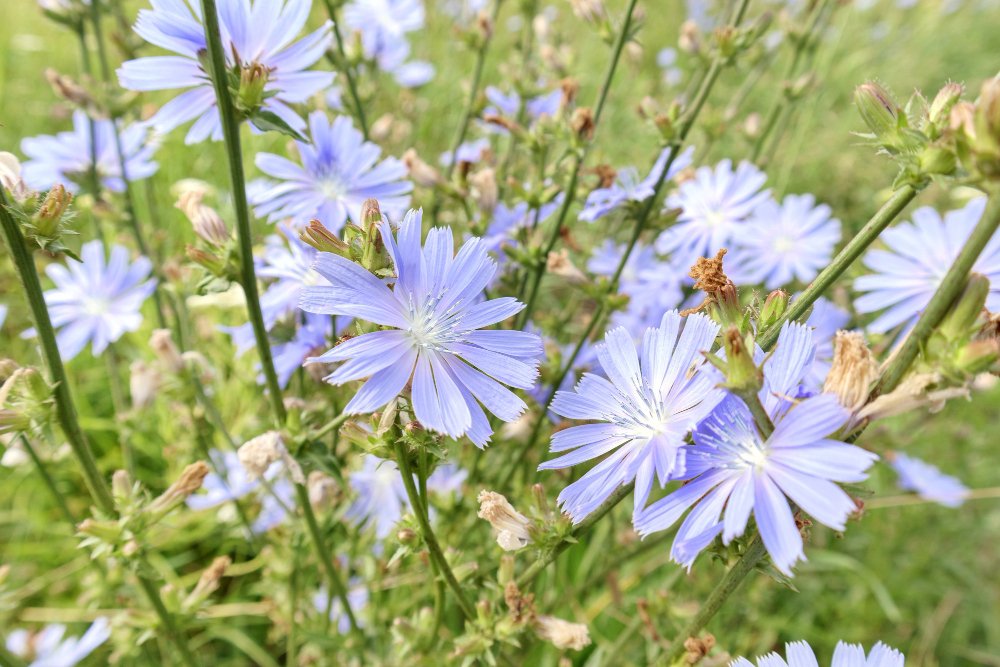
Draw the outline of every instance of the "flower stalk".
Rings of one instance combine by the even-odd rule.
[[[279,382],[275,371],[270,344],[261,309],[253,257],[251,232],[244,173],[239,124],[226,78],[225,60],[215,0],[202,0],[206,41],[208,46],[214,86],[219,109],[230,170],[236,216],[240,263],[241,282],[245,295],[248,313],[252,327],[264,377],[275,420],[278,425],[285,423],[286,414]]]
[[[336,14],[336,10],[333,0],[324,0],[331,23],[341,63],[334,63],[340,65],[343,71],[354,108],[356,117],[365,141],[369,140],[369,131],[363,103],[358,92],[354,69],[348,61],[343,37],[340,28],[340,22]]]

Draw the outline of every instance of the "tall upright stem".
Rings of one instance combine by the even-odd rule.
[[[942,321],[964,288],[974,264],[1000,226],[1000,195],[993,191],[990,196],[986,209],[935,293],[900,348],[894,352],[885,369],[872,397],[889,392],[897,387],[935,329]]]
[[[356,117],[365,140],[369,139],[369,131],[363,104],[358,91],[354,70],[348,61],[344,41],[339,25],[339,21],[336,15],[336,9],[332,0],[325,0],[325,5],[327,9],[341,62],[339,64],[345,76],[348,86],[348,91],[354,107]]]
[[[786,321],[794,321],[802,317],[814,302],[827,291],[830,287],[900,214],[917,195],[917,190],[908,185],[904,185],[879,209],[865,225],[848,243],[790,306],[782,317],[759,336],[757,342],[765,351],[769,350],[776,342],[782,326]]]
[[[405,447],[397,431],[394,435],[394,448],[399,468],[410,504],[419,523],[422,535],[431,557],[448,586],[452,591],[461,610],[467,619],[474,619],[476,615],[474,607],[468,599],[454,574],[432,529],[427,515],[422,509],[421,500],[413,478],[413,474]]]
[[[101,510],[109,513],[114,510],[113,500],[107,484],[99,472],[90,447],[80,427],[67,376],[59,353],[54,331],[49,315],[33,258],[29,252],[18,224],[7,209],[9,203],[4,192],[0,186],[0,227],[29,304],[42,354],[48,381],[52,389],[55,402],[56,417],[73,452],[79,463],[91,496]]]
[[[473,77],[461,120],[448,153],[452,157],[446,168],[446,177],[450,179],[454,171],[457,160],[457,153],[466,136],[472,118],[476,100],[478,96],[484,67],[487,54],[501,6],[502,0],[494,0],[490,29],[483,36],[483,41],[478,50],[474,67]]]
[[[547,258],[559,239],[569,211],[574,203],[579,173],[590,145],[589,142],[574,152],[574,159],[564,191],[564,198],[557,218],[538,262],[533,269],[525,308],[519,316],[518,321],[519,327],[523,327],[529,320],[534,309],[541,281],[545,270]],[[596,132],[622,52],[630,34],[632,20],[637,0],[630,0],[612,51],[612,56],[608,64],[602,84],[599,90],[593,113],[593,124]]]
[[[225,58],[215,0],[202,0],[205,34],[211,63],[212,75],[228,158],[236,216],[240,263],[241,282],[245,295],[248,312],[275,420],[279,426],[285,422],[286,413],[260,305],[252,251],[252,242],[240,137],[240,129],[227,81]]]

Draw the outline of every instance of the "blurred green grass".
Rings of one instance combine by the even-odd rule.
[[[1000,665],[1000,499],[972,500],[956,511],[927,504],[871,509],[841,538],[817,528],[792,591],[757,576],[710,627],[724,648],[744,654],[768,651],[778,642],[805,638],[827,657],[838,639],[870,644],[879,639],[907,651],[910,665]],[[875,76],[903,98],[916,88],[932,93],[949,79],[975,86],[998,69],[995,46],[1000,10],[971,7],[945,14],[940,3],[927,1],[905,11],[886,4],[865,12],[849,6],[840,10],[817,60],[818,86],[800,103],[769,172],[777,191],[810,192],[831,205],[848,229],[858,228],[876,206],[894,175],[891,165],[850,133],[861,128],[850,102],[854,85]],[[41,75],[47,66],[69,74],[78,71],[78,48],[71,33],[48,22],[30,0],[12,0],[17,7],[0,22],[0,150],[16,150],[21,137],[67,129],[66,110],[53,110],[54,98]],[[27,467],[4,472],[0,493],[0,558],[14,565],[22,581],[42,582],[19,604],[42,607],[64,606],[86,586],[77,569],[60,567],[75,560],[76,542],[60,522],[44,487]],[[973,488],[1000,488],[997,408],[1000,388],[975,394],[973,402],[953,402],[937,415],[901,417],[865,434],[865,443],[877,451],[901,448],[935,463]],[[392,111],[413,128],[385,148],[396,156],[413,144],[429,162],[446,148],[459,118],[473,56],[455,40],[450,19],[430,7],[428,28],[415,38],[415,53],[438,67],[436,79],[416,96],[388,85],[377,91],[368,117]],[[654,91],[667,100],[654,59],[659,48],[674,45],[683,3],[646,4],[641,57],[626,60],[614,88],[590,163],[649,164],[656,136],[634,111],[643,97]],[[218,145],[183,146],[183,132],[174,132],[160,152],[161,169],[155,178],[158,242],[168,256],[177,255],[192,235],[181,215],[170,206],[169,185],[182,178],[197,177],[225,188],[223,153]],[[253,375],[251,354],[233,363],[229,341],[212,333],[199,346],[220,367],[224,417],[237,434],[252,435],[258,423],[256,389],[240,380]],[[107,470],[116,465],[117,447],[110,401],[103,384],[105,366],[85,353],[71,363],[78,403]],[[624,591],[653,599],[676,577],[667,599],[688,603],[704,598],[722,567],[703,558],[691,576],[679,575],[663,546],[633,566],[646,574]],[[168,404],[142,415],[143,466],[151,486],[168,484],[185,433]],[[605,67],[607,48],[572,18],[567,4],[559,3],[555,29],[575,50],[568,70],[580,81],[583,104],[593,99]],[[593,621],[593,635],[609,642],[625,637],[618,654],[587,654],[609,665],[643,663],[642,627],[632,635],[621,635],[635,618],[611,606]],[[3,356],[31,359],[31,347],[16,338],[26,318],[10,268],[3,266],[0,301],[13,307],[1,336]],[[733,126],[712,147],[706,161],[746,155],[751,143]],[[500,58],[515,38],[505,27],[514,7],[503,11],[485,82],[499,84]],[[766,114],[780,82],[774,75],[765,78],[747,104],[747,110]],[[739,69],[727,72],[711,100],[710,114],[721,107],[747,74]],[[554,580],[606,548],[595,539],[572,550]],[[893,474],[879,466],[871,484],[875,497],[895,495]],[[63,460],[56,467],[57,482],[69,490],[80,486],[71,461]],[[949,194],[933,186],[920,201],[947,206]],[[212,536],[213,526],[204,521],[184,525],[194,535]],[[183,570],[197,555],[172,551],[171,564]],[[545,602],[576,610],[580,602],[560,599],[557,586]],[[282,143],[274,138],[251,138],[247,152]],[[535,652],[531,664],[554,664],[552,653]],[[203,314],[199,329],[209,332],[217,322]],[[81,515],[86,506],[77,492],[73,509]],[[144,346],[143,332],[125,345]],[[782,54],[772,71],[782,71],[786,54]]]

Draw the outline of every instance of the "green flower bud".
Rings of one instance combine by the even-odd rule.
[[[380,276],[392,267],[392,261],[384,244],[379,229],[383,219],[377,199],[369,198],[362,204],[361,215],[361,227],[363,235],[361,258],[361,265],[368,270]]]
[[[57,238],[65,215],[74,196],[67,191],[63,185],[57,184],[50,189],[42,203],[32,217],[31,222],[35,236],[53,240]]]
[[[868,82],[858,87],[855,92],[855,104],[863,120],[871,132],[879,142],[895,144],[898,140],[901,110],[888,92],[881,86],[873,82]]]
[[[240,80],[235,102],[236,107],[239,111],[248,116],[260,109],[266,97],[265,90],[269,75],[269,71],[264,65],[255,62],[240,68]]]
[[[762,330],[769,328],[779,321],[787,309],[789,302],[789,295],[784,291],[779,289],[771,292],[766,298],[760,312],[758,327]]]
[[[935,127],[941,127],[948,122],[951,110],[960,99],[964,90],[963,85],[953,82],[947,84],[941,88],[930,105],[928,112],[928,122]]]
[[[984,308],[990,289],[990,281],[986,276],[974,273],[970,275],[969,280],[963,292],[956,301],[942,322],[938,330],[945,339],[951,341],[966,341],[979,329],[979,320]]]
[[[321,252],[327,252],[340,255],[345,257],[349,256],[349,246],[336,236],[332,231],[327,228],[318,220],[313,219],[300,233],[299,236],[300,240],[313,247]]]
[[[1000,342],[996,339],[983,339],[973,341],[959,350],[954,359],[956,368],[970,376],[988,371],[997,361],[1000,356]]]

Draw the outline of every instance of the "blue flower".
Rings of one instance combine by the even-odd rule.
[[[794,280],[804,283],[810,282],[830,261],[834,248],[840,239],[840,221],[831,217],[831,209],[825,205],[815,205],[814,196],[806,195],[787,195],[780,205],[772,199],[762,202],[747,221],[733,237],[727,272],[732,280],[739,284],[763,284],[769,289],[787,286]]]
[[[370,377],[344,409],[347,414],[371,413],[395,398],[412,381],[412,403],[416,418],[427,428],[456,438],[466,435],[478,446],[484,447],[493,432],[480,403],[503,421],[513,421],[526,409],[526,404],[503,384],[529,390],[537,377],[537,356],[542,353],[541,339],[533,333],[507,330],[479,330],[508,318],[520,311],[524,305],[510,297],[483,301],[481,297],[497,268],[478,238],[468,239],[454,256],[452,230],[434,227],[428,234],[426,244],[421,248],[421,211],[408,212],[394,237],[389,222],[383,222],[379,231],[397,274],[391,288],[363,268],[335,254],[319,253],[314,268],[332,284],[328,287],[304,287],[300,307],[308,312],[351,316],[390,328],[350,339],[310,362],[345,362],[326,379],[336,385]]]
[[[345,513],[346,520],[362,527],[372,526],[379,542],[388,537],[404,512],[411,509],[403,480],[396,463],[370,454],[365,454],[361,469],[350,474],[348,483],[358,496]],[[453,464],[444,464],[436,469],[427,480],[427,491],[442,494],[453,494],[459,491],[468,473]]]
[[[7,651],[29,662],[29,667],[72,667],[82,661],[97,648],[107,641],[111,634],[110,623],[106,617],[98,617],[81,637],[64,639],[67,626],[60,624],[49,625],[36,634],[23,629],[13,631],[7,638],[5,644]]]
[[[196,511],[207,509],[244,497],[257,489],[259,485],[259,480],[251,479],[240,462],[235,452],[222,452],[212,449],[209,454],[215,466],[224,476],[211,471],[204,479],[200,490],[205,492],[189,495],[185,502],[189,508]],[[280,463],[274,463],[265,475],[270,480],[280,472]]]
[[[410,44],[402,39],[388,42],[385,47],[376,54],[375,59],[379,69],[391,74],[399,85],[406,88],[415,88],[425,85],[433,79],[435,72],[434,66],[426,61],[409,60],[411,49]]]
[[[272,222],[290,218],[293,225],[305,225],[312,219],[318,219],[335,232],[339,231],[349,219],[360,225],[361,204],[368,198],[376,198],[385,212],[390,215],[399,214],[408,206],[413,185],[405,179],[407,170],[403,163],[391,157],[378,161],[382,151],[376,144],[364,141],[362,133],[355,129],[349,117],[339,115],[331,124],[323,111],[314,111],[308,116],[312,143],[296,142],[301,165],[271,153],[258,154],[255,161],[259,169],[279,181],[253,189],[251,201],[258,216],[267,216]]]
[[[262,534],[283,523],[291,512],[290,508],[295,507],[295,492],[293,483],[284,477],[279,477],[271,484],[271,488],[262,498],[260,510],[251,527],[255,534]]]
[[[455,154],[456,159],[458,163],[463,163],[474,164],[479,162],[488,154],[491,149],[491,145],[489,139],[485,138],[481,138],[476,140],[464,142],[458,148]],[[452,155],[447,151],[440,154],[439,161],[442,166],[447,166],[451,165]]]
[[[267,70],[263,108],[275,114],[296,130],[304,129],[305,123],[289,105],[303,103],[332,84],[333,72],[305,71],[322,57],[331,40],[331,25],[328,21],[319,29],[298,41],[293,41],[305,25],[312,5],[312,0],[218,0],[219,20],[227,69],[245,69],[259,64]],[[140,10],[134,30],[146,41],[179,55],[143,57],[125,62],[118,71],[119,82],[125,89],[144,91],[188,89],[163,106],[150,121],[160,132],[168,132],[194,119],[185,141],[189,144],[222,138],[222,127],[211,79],[203,69],[201,58],[207,49],[202,22],[201,5],[195,0],[151,0],[152,9]]]
[[[677,86],[681,81],[683,77],[683,72],[677,65],[677,51],[673,48],[664,48],[658,52],[656,60],[658,65],[662,71],[664,83],[670,87]]]
[[[615,181],[610,187],[594,189],[588,196],[583,209],[579,215],[579,219],[589,222],[593,222],[629,202],[641,202],[654,195],[654,187],[660,178],[673,148],[668,147],[663,149],[646,178],[640,181],[637,170],[633,167],[626,167],[619,170]],[[689,148],[678,156],[670,167],[665,180],[673,179],[680,171],[688,167],[692,163],[693,148]]]
[[[408,62],[410,47],[405,34],[424,28],[425,12],[422,0],[355,0],[344,7],[344,22],[351,30],[360,34],[363,53],[367,59],[374,60],[381,70],[393,74],[399,84],[405,87],[416,87],[426,83],[434,76],[434,67],[428,63],[420,61]]]
[[[502,202],[498,202],[492,213],[492,217],[481,239],[482,245],[497,262],[501,272],[509,260],[504,248],[517,246],[516,233],[523,228],[532,228],[548,219],[559,207],[564,199],[561,192],[553,201],[543,205],[536,209],[529,206],[527,202],[521,201],[511,207]]]
[[[618,291],[630,297],[626,310],[615,312],[612,317],[612,324],[634,332],[639,332],[658,325],[664,313],[679,306],[683,298],[681,286],[682,275],[669,263],[661,260],[657,257],[654,249],[638,242],[625,264],[620,277]],[[627,247],[623,244],[617,245],[607,239],[596,251],[588,262],[588,269],[597,275],[613,276]]]
[[[639,352],[630,333],[621,327],[608,332],[603,346],[597,349],[599,362],[608,379],[592,373],[585,373],[573,392],[557,391],[551,410],[564,417],[595,422],[558,431],[553,435],[550,449],[554,453],[573,451],[540,465],[538,469],[555,469],[573,466],[609,454],[606,458],[561,492],[558,500],[563,510],[578,524],[620,486],[635,481],[635,513],[643,507],[656,477],[661,485],[685,471],[684,440],[697,424],[709,414],[723,396],[709,375],[698,371],[720,328],[704,315],[693,315],[683,319],[675,310],[664,314],[659,328],[646,329]]]
[[[776,567],[788,576],[797,560],[804,559],[802,539],[786,496],[819,522],[837,530],[844,530],[847,517],[857,509],[853,500],[834,483],[859,482],[867,478],[865,472],[878,457],[860,448],[830,438],[848,421],[850,413],[839,404],[836,395],[822,394],[796,402],[794,392],[812,361],[812,343],[809,329],[801,325],[785,326],[774,352],[764,364],[765,385],[761,393],[762,404],[776,426],[768,438],[763,438],[744,403],[732,394],[693,432],[694,445],[687,449],[686,483],[642,512],[634,523],[637,531],[644,536],[671,527],[689,510],[676,535],[670,555],[677,562],[690,568],[699,553],[721,534],[724,545],[743,534],[752,512],[764,543]]]
[[[505,93],[495,86],[488,86],[485,90],[485,95],[491,106],[484,108],[484,115],[490,114],[505,117],[511,120],[519,120],[523,103],[525,117],[533,121],[546,116],[551,117],[557,116],[562,106],[563,92],[558,88],[525,100],[515,91]],[[508,134],[508,129],[492,123],[484,123],[484,127],[491,132],[499,134]]]
[[[898,475],[900,488],[915,492],[922,498],[933,501],[947,507],[953,508],[962,505],[969,492],[968,488],[958,479],[944,473],[936,467],[919,459],[911,457],[903,453],[895,452],[889,458],[890,464]]]
[[[32,188],[46,190],[57,184],[62,184],[71,192],[79,192],[79,184],[86,184],[93,165],[92,152],[96,158],[96,171],[104,187],[116,192],[123,192],[125,187],[114,134],[115,127],[110,120],[94,120],[94,145],[91,145],[90,118],[82,111],[78,110],[73,113],[73,130],[52,136],[44,135],[22,139],[21,149],[29,159],[22,166],[23,179]],[[158,145],[151,140],[149,124],[137,123],[120,128],[120,138],[125,159],[126,174],[129,181],[143,180],[157,172],[158,164],[152,159]]]
[[[838,642],[831,663],[831,667],[904,667],[905,661],[903,654],[880,642],[875,644],[866,657],[863,646]],[[818,667],[818,661],[811,647],[804,641],[786,643],[786,660],[773,652],[757,658],[757,667]],[[754,667],[753,663],[745,658],[741,657],[731,663],[729,667]]]
[[[137,330],[142,322],[141,306],[155,289],[156,281],[149,278],[152,268],[151,262],[143,256],[130,263],[128,250],[122,246],[112,246],[110,256],[106,264],[104,246],[97,240],[83,244],[80,254],[82,261],[69,260],[67,266],[52,264],[46,267],[46,273],[57,287],[44,293],[53,326],[58,329],[57,342],[63,360],[71,360],[90,342],[94,356],[101,354],[109,344],[118,340],[124,333]]]
[[[338,596],[329,594],[325,588],[321,587],[313,596],[313,604],[317,611],[325,613],[328,608],[330,620],[336,623],[337,629],[340,634],[347,634],[351,628],[349,619]],[[353,576],[348,583],[347,600],[359,626],[364,628],[365,624],[359,613],[367,607],[369,599],[369,592],[362,579]]]
[[[681,184],[677,192],[668,197],[666,204],[668,209],[679,208],[682,212],[676,223],[660,234],[656,244],[658,251],[668,256],[675,265],[686,270],[700,257],[714,255],[719,249],[729,247],[736,233],[758,206],[770,198],[770,191],[761,189],[766,181],[767,176],[751,163],[743,162],[733,171],[731,160],[726,159],[717,164],[715,168],[702,167],[697,170],[694,178]]]
[[[963,208],[947,212],[943,218],[933,208],[923,207],[913,212],[912,223],[903,223],[884,232],[881,237],[888,249],[872,249],[865,255],[864,264],[875,273],[857,278],[854,283],[855,290],[866,293],[856,299],[855,306],[860,313],[871,313],[885,310],[867,327],[871,332],[884,333],[900,325],[911,326],[928,303],[982,215],[986,204],[986,197],[973,199]],[[991,311],[1000,310],[1000,236],[993,236],[971,270],[987,277],[991,284],[986,306]]]

